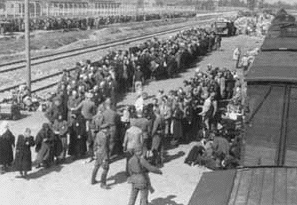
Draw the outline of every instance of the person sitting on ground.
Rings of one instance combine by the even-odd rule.
[[[190,165],[188,166],[193,166],[191,165],[196,164],[201,165],[201,158],[206,150],[205,151],[206,140],[204,139],[203,139],[197,143],[197,144],[193,146],[186,158],[184,162],[184,163]]]
[[[221,160],[222,161],[227,157],[229,156],[230,145],[227,139],[221,136],[217,133],[216,134],[212,145],[214,153],[214,157],[216,158],[218,164],[221,164]]]

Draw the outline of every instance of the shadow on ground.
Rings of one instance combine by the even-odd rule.
[[[183,205],[185,204],[181,204],[174,201],[173,199],[177,197],[174,195],[170,195],[165,198],[157,198],[152,200],[149,204],[150,205]]]
[[[120,172],[108,178],[107,181],[114,181],[110,184],[107,185],[112,186],[119,184],[121,184],[126,182],[128,177],[127,176],[126,172],[124,171],[122,172]]]
[[[181,151],[179,151],[179,152],[173,155],[168,155],[167,151],[166,153],[165,151],[163,158],[164,156],[164,161],[162,162],[167,163],[171,161],[179,158],[185,155],[185,152]]]
[[[36,179],[46,175],[52,172],[60,172],[62,170],[63,166],[59,165],[57,166],[53,166],[49,168],[42,168],[40,169],[36,172],[29,173],[28,176],[29,179]]]

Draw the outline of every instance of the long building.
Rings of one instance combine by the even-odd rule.
[[[189,6],[184,6],[181,4],[171,3],[167,0],[30,0],[30,17],[51,16],[100,16],[123,15],[132,15],[154,13],[185,12],[191,12],[195,11],[195,7]],[[16,18],[24,16],[24,0],[0,0],[0,17],[5,18]]]
[[[115,0],[32,0],[29,6],[30,10],[30,14],[32,17],[41,16],[53,16],[89,15],[99,14],[110,15],[115,15],[117,11],[119,11],[121,4],[119,1]],[[6,0],[4,1],[0,1],[0,15],[7,17],[22,17],[24,14],[24,0]]]

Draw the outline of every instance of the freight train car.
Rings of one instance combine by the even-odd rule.
[[[261,52],[256,58],[246,77],[247,86],[248,106],[250,112],[246,115],[245,132],[242,146],[241,167],[238,169],[210,172],[203,174],[201,179],[194,192],[189,202],[189,205],[242,205],[251,204],[255,205],[288,204],[292,205],[296,204],[297,198],[297,114],[297,31],[296,22],[292,22],[279,25],[278,35],[271,36],[267,36],[262,46]],[[279,15],[286,15],[283,10]]]

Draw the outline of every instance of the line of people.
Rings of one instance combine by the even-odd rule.
[[[146,21],[162,19],[176,18],[187,17],[193,17],[197,14],[193,13],[169,13],[167,14],[147,14],[143,15],[143,14],[135,16],[129,15],[119,15],[92,17],[38,17],[30,20],[30,30],[43,30],[74,29],[80,29],[84,30],[89,29],[98,29],[103,26],[118,23],[122,23]],[[2,20],[9,23],[0,25],[0,28],[3,27],[0,34],[7,32],[23,32],[25,29],[24,18],[16,18],[14,19],[6,19]]]

